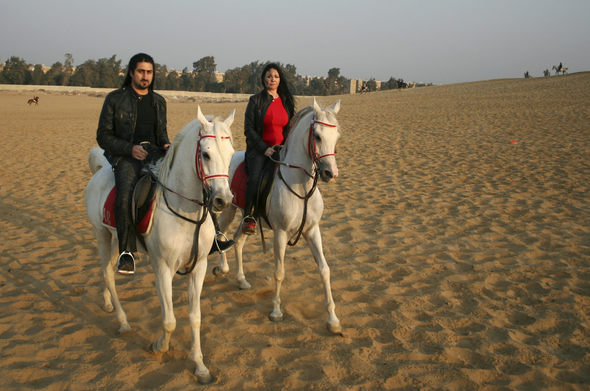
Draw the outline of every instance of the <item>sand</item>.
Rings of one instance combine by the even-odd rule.
[[[161,317],[150,264],[142,260],[134,277],[117,276],[118,290],[133,331],[119,335],[115,315],[102,311],[102,281],[93,230],[86,216],[82,193],[90,177],[86,155],[95,142],[95,132],[104,92],[38,91],[0,88],[0,361],[0,390],[129,390],[144,389],[167,390],[588,390],[590,386],[590,72],[548,78],[497,80],[318,99],[323,106],[342,98],[340,118],[342,137],[338,147],[339,178],[335,184],[320,184],[326,206],[322,227],[326,257],[330,265],[336,310],[344,329],[343,336],[332,336],[326,329],[321,280],[305,242],[288,250],[282,295],[284,322],[270,323],[273,265],[271,252],[263,255],[258,240],[249,240],[244,252],[246,273],[253,289],[238,291],[232,253],[229,276],[207,276],[202,299],[203,319],[201,335],[205,361],[215,379],[212,385],[198,386],[188,354],[189,338],[187,279],[178,275],[174,281],[177,326],[169,353],[153,355],[148,348],[160,331]],[[198,102],[205,113],[226,116],[236,107],[235,149],[244,149],[243,126],[244,101],[214,103],[214,99],[178,99],[168,95],[170,136],[195,117]],[[39,106],[25,104],[34,93],[41,97]],[[310,98],[300,98],[299,107],[309,104]],[[209,271],[218,260],[210,256]]]

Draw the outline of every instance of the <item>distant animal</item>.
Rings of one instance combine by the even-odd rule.
[[[543,71],[544,77],[550,77],[550,71],[547,69],[546,69]]]
[[[554,73],[559,74],[561,72],[562,74],[566,74],[568,69],[567,67],[564,67],[560,64],[559,66],[555,66],[555,65],[551,68],[556,72]]]
[[[203,361],[200,339],[201,315],[200,298],[207,267],[207,257],[215,236],[215,228],[210,213],[220,211],[231,204],[232,195],[228,181],[229,164],[234,151],[230,126],[234,120],[235,109],[226,120],[205,118],[199,106],[196,119],[187,124],[176,136],[163,160],[159,173],[154,175],[157,186],[150,227],[138,244],[141,251],[147,254],[155,275],[157,293],[162,309],[162,333],[152,346],[153,352],[165,352],[169,350],[170,336],[177,326],[173,310],[172,281],[175,273],[186,274],[188,278],[189,315],[192,337],[190,357],[196,365],[195,373],[200,383],[209,383],[213,379]],[[112,312],[114,307],[121,332],[131,330],[117,294],[114,275],[117,252],[116,229],[105,222],[105,203],[115,184],[111,165],[102,156],[103,152],[98,146],[90,150],[89,167],[94,174],[87,185],[84,198],[89,219],[94,228],[98,244],[98,252],[102,265],[102,273],[106,286],[103,292],[105,311]]]
[[[34,97],[28,100],[27,103],[28,105],[32,105],[30,104],[35,103],[37,106],[39,102],[39,98],[38,96],[34,96]]]
[[[284,261],[286,247],[295,245],[301,236],[306,240],[317,266],[323,284],[324,304],[328,313],[327,328],[332,334],[341,334],[341,324],[335,312],[335,306],[330,285],[330,269],[323,253],[320,223],[324,208],[324,203],[317,185],[318,178],[327,183],[332,182],[338,175],[338,168],[336,162],[336,144],[340,136],[338,122],[336,116],[340,108],[340,101],[325,109],[321,109],[314,99],[313,105],[301,109],[293,119],[293,125],[280,153],[280,161],[277,161],[266,210],[261,212],[267,217],[259,217],[259,222],[269,226],[274,232],[273,248],[274,252],[274,286],[273,309],[269,316],[271,321],[283,321],[280,294],[285,272]],[[240,289],[247,289],[251,287],[244,275],[242,261],[242,251],[247,235],[242,234],[241,223],[234,234],[238,284]],[[219,220],[221,231],[226,231],[234,217],[238,207],[237,202],[222,211]],[[233,156],[230,166],[230,183],[241,171],[245,153],[241,150]],[[225,254],[221,254],[219,267],[214,268],[214,272],[228,273],[229,269]],[[244,190],[235,188],[234,193],[238,194]]]
[[[524,78],[531,78],[531,77],[528,71],[527,70],[524,74]]]

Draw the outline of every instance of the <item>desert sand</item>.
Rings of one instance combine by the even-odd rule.
[[[317,99],[324,106],[342,99],[339,117],[342,136],[337,149],[340,175],[334,184],[320,184],[326,207],[322,227],[325,253],[330,266],[336,310],[344,329],[342,337],[327,332],[321,280],[305,242],[287,250],[285,283],[281,295],[285,317],[282,323],[270,323],[273,265],[272,252],[262,253],[258,236],[248,242],[244,251],[246,273],[253,289],[242,291],[236,287],[233,252],[229,252],[230,274],[216,277],[210,272],[218,257],[211,256],[202,299],[203,322],[201,332],[205,361],[215,379],[210,386],[198,385],[188,355],[190,336],[186,277],[178,276],[174,279],[176,327],[168,354],[152,354],[149,347],[161,330],[160,310],[150,264],[142,257],[135,277],[117,276],[118,291],[133,331],[120,335],[115,314],[102,311],[103,284],[92,227],[86,217],[83,194],[90,175],[86,154],[94,146],[97,121],[105,90],[71,91],[0,86],[0,390],[190,390],[589,390],[590,379],[590,72],[547,78],[496,80]],[[195,117],[198,103],[206,114],[225,116],[237,109],[233,130],[236,150],[244,149],[243,127],[244,97],[231,97],[218,104],[212,97],[168,92],[170,137]],[[25,104],[34,95],[40,95],[39,106]],[[310,98],[298,98],[298,108],[310,104]]]

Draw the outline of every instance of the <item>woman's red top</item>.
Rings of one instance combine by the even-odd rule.
[[[287,125],[289,120],[288,115],[283,105],[281,98],[277,97],[269,106],[264,118],[263,140],[268,146],[281,145],[284,139],[283,132],[283,128]]]

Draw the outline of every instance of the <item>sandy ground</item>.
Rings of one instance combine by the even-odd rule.
[[[162,327],[151,267],[143,259],[134,277],[117,276],[119,292],[133,331],[119,335],[115,315],[102,311],[102,281],[93,231],[85,212],[83,193],[90,176],[86,155],[95,142],[96,125],[104,94],[95,92],[64,93],[0,88],[0,361],[0,390],[133,390],[137,389],[286,390],[589,390],[590,381],[590,72],[542,79],[497,80],[341,97],[340,121],[342,137],[337,150],[340,176],[335,184],[320,184],[326,205],[322,227],[325,253],[331,268],[336,311],[344,327],[343,336],[333,336],[326,330],[321,281],[309,250],[303,242],[288,251],[282,297],[285,321],[270,323],[273,263],[271,253],[263,254],[257,240],[250,240],[245,249],[246,272],[253,289],[237,290],[232,253],[229,276],[207,276],[203,296],[202,342],[205,361],[216,381],[209,386],[198,386],[188,354],[190,332],[187,311],[187,280],[179,275],[174,282],[177,325],[168,354],[150,354],[149,347]],[[212,98],[176,99],[168,95],[170,136],[195,117],[199,101],[205,113],[226,116],[236,107],[235,149],[244,149],[243,124],[244,102],[214,103]],[[25,104],[34,93],[41,97],[39,106]],[[321,105],[332,104],[337,97],[320,97]],[[298,100],[299,108],[309,104],[309,98]],[[217,258],[210,257],[210,270]]]

